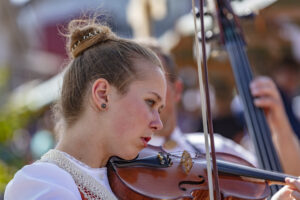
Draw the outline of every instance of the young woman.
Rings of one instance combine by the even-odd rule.
[[[105,166],[111,156],[118,156],[124,159],[132,159],[136,157],[139,151],[143,149],[151,138],[153,132],[162,128],[162,123],[159,114],[165,103],[166,95],[166,80],[160,61],[152,51],[132,41],[120,38],[113,34],[109,28],[88,20],[72,20],[69,25],[70,36],[67,48],[70,54],[71,60],[65,71],[60,99],[57,104],[56,109],[61,116],[59,141],[55,149],[48,152],[38,161],[19,170],[8,185],[5,192],[5,200],[30,199],[116,199],[109,186]]]

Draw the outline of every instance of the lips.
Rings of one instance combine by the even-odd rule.
[[[144,139],[145,139],[147,143],[151,140],[151,137],[144,137]]]
[[[143,137],[141,138],[142,140],[145,148],[147,145],[147,144],[151,139],[151,137]]]

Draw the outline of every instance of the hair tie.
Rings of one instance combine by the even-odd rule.
[[[92,32],[90,32],[82,37],[82,39],[77,41],[77,42],[74,43],[71,49],[72,53],[78,45],[82,42],[91,38],[100,33],[100,30],[95,30]]]

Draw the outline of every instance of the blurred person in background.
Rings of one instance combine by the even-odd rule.
[[[217,80],[216,79],[218,78],[214,78],[213,83],[216,95],[216,99],[217,113],[213,116],[215,116],[213,120],[214,132],[219,133],[220,133],[225,137],[231,139],[237,143],[241,143],[241,141],[245,133],[245,127],[243,126],[243,122],[240,117],[240,116],[233,115],[235,114],[230,110],[232,100],[232,96],[229,94],[232,94],[232,86],[229,85],[228,82],[223,79]],[[203,130],[203,125],[201,125],[199,130]]]
[[[300,138],[300,123],[296,116],[292,107],[292,99],[297,94],[300,84],[300,64],[296,62],[294,58],[291,56],[287,56],[286,54],[281,60],[278,64],[277,64],[272,72],[272,76],[279,89],[280,93],[287,115],[292,127],[298,138],[299,140]]]
[[[184,150],[203,153],[205,152],[204,145],[204,134],[200,133],[188,134],[183,134],[177,125],[177,104],[180,100],[183,87],[181,82],[176,73],[176,65],[169,54],[164,53],[156,41],[151,39],[146,40],[141,40],[138,42],[145,44],[153,50],[159,57],[166,71],[167,87],[166,104],[160,115],[164,126],[161,130],[157,131],[155,135],[152,139],[149,144],[163,147],[168,152],[179,152]],[[268,121],[272,131],[272,137],[285,171],[287,173],[299,176],[300,174],[299,166],[300,162],[300,148],[298,140],[295,140],[295,135],[292,130],[287,118],[279,95],[274,83],[270,78],[264,77],[258,77],[251,83],[250,88],[255,99],[255,105],[264,109],[266,113]],[[256,163],[256,159],[252,154],[236,143],[218,134],[214,134],[216,152],[223,152],[232,154],[240,157],[255,165]],[[300,200],[300,179],[290,179],[288,178],[284,181],[288,184],[273,195],[272,200]],[[290,144],[290,147],[285,146]]]
[[[300,176],[300,149],[299,140],[294,131],[291,125],[287,114],[279,91],[276,85],[273,80],[268,77],[257,77],[250,85],[251,92],[254,98],[254,104],[258,107],[263,109],[265,113],[266,118],[272,134],[272,139],[276,149],[284,171],[286,173]]]
[[[96,19],[87,20],[74,20],[69,23],[69,41],[67,47],[71,60],[65,71],[60,99],[55,107],[59,121],[58,126],[60,131],[58,136],[59,140],[57,146],[43,155],[40,160],[24,167],[17,172],[6,188],[4,199],[8,200],[29,199],[117,199],[112,192],[108,181],[106,163],[111,156],[117,156],[126,160],[134,159],[147,144],[154,132],[162,128],[162,124],[159,114],[165,103],[166,89],[166,82],[164,72],[159,59],[150,49],[143,47],[135,42],[117,37],[108,27],[96,23]]]
[[[269,77],[258,77],[252,81],[250,88],[254,98],[254,102],[257,107],[264,109],[268,123],[270,127],[274,144],[277,151],[285,173],[300,176],[300,149],[299,142],[289,122],[279,93],[274,82]],[[177,77],[176,65],[171,56],[163,51],[155,40],[150,39],[139,42],[146,44],[158,55],[167,73],[167,88],[166,105],[161,114],[161,118],[164,125],[163,129],[157,132],[150,142],[150,144],[163,146],[166,151],[173,152],[185,150],[205,153],[204,134],[200,133],[183,134],[177,124],[177,105],[181,98],[183,88],[182,83],[178,76]],[[216,152],[223,152],[232,154],[243,158],[253,164],[257,165],[255,156],[238,144],[233,141],[218,134],[214,134],[215,138],[215,144]]]
[[[163,129],[156,132],[155,136],[151,138],[150,144],[158,146],[163,146],[166,151],[171,152],[175,152],[185,150],[192,152],[196,152],[205,153],[204,134],[195,133],[185,134],[181,131],[177,124],[177,105],[181,98],[183,87],[182,81],[180,79],[177,74],[177,68],[175,63],[171,56],[163,51],[160,47],[158,43],[153,39],[147,39],[143,40],[138,40],[139,43],[145,44],[155,52],[161,60],[162,63],[166,71],[167,86],[166,105],[164,109],[161,114],[161,118],[164,125]],[[252,164],[257,165],[255,156],[235,142],[218,134],[214,134],[215,142],[216,152],[220,152],[229,153],[241,157],[245,159]]]

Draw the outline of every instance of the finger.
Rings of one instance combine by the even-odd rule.
[[[300,193],[300,179],[298,178],[299,179],[287,178],[285,180],[287,184],[288,185],[293,187],[299,191]]]
[[[266,86],[274,88],[276,88],[276,85],[272,79],[268,77],[264,76],[261,76],[256,78],[250,83],[250,87],[257,87]]]
[[[276,87],[276,84],[275,83],[270,77],[266,76],[259,76],[254,79],[252,80],[253,81],[249,84],[255,86],[265,85],[269,85],[271,87]]]
[[[275,99],[279,99],[280,97],[278,92],[276,88],[273,88],[269,86],[265,85],[264,86],[256,87],[251,88],[251,92],[254,97],[261,97],[266,96],[271,97]]]
[[[294,192],[291,192],[290,196],[297,200],[300,200],[300,192],[296,191],[292,191]]]
[[[289,199],[293,199],[290,197],[291,195],[292,190],[287,186],[285,186],[282,188],[277,192],[273,195],[272,200],[276,200]]]
[[[275,108],[279,106],[280,105],[278,100],[270,97],[264,97],[260,98],[255,98],[254,101],[255,106],[259,107],[260,108],[268,108],[272,109],[270,108]]]

